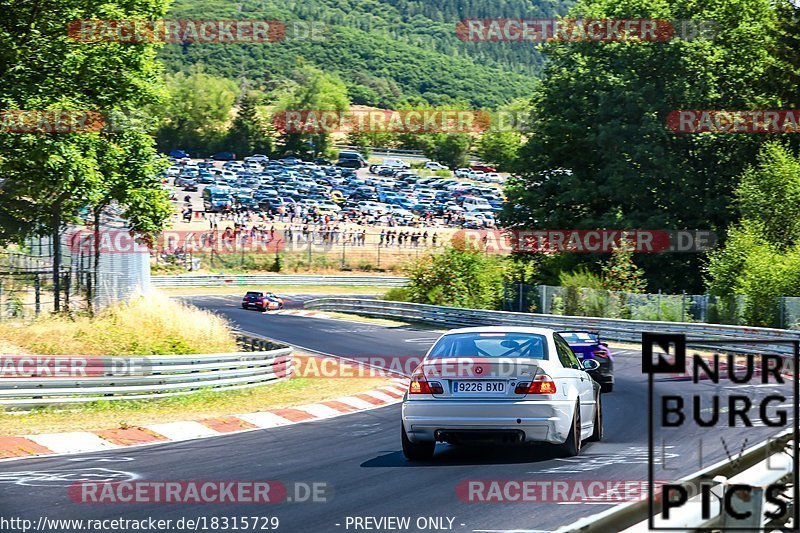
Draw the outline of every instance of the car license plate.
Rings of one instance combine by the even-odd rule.
[[[453,382],[453,394],[501,394],[505,392],[505,383],[501,381],[479,381],[463,381]]]

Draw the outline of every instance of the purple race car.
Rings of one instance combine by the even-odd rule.
[[[581,361],[589,359],[594,359],[601,365],[597,370],[589,372],[592,377],[601,385],[601,391],[605,393],[612,392],[614,387],[613,358],[610,350],[608,346],[605,342],[601,342],[597,332],[581,331],[560,331],[559,333],[562,337],[569,345]]]

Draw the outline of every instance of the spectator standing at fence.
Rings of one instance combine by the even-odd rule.
[[[432,246],[435,247],[437,246],[437,242],[438,238],[437,234],[434,232],[432,235],[431,239],[432,241]]]
[[[382,229],[379,236],[379,246],[383,246],[386,237],[386,233],[384,229]]]

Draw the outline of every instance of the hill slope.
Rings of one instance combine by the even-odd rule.
[[[337,74],[346,82],[353,103],[392,108],[405,101],[417,102],[421,99],[433,105],[444,105],[461,102],[477,107],[493,107],[529,93],[541,68],[542,58],[534,45],[507,43],[464,43],[455,36],[456,23],[464,18],[549,17],[564,13],[571,0],[441,0],[436,2],[400,0],[245,0],[240,3],[229,3],[224,0],[176,0],[170,14],[171,18],[209,19],[214,18],[279,20],[290,24],[294,21],[312,22],[325,29],[322,41],[288,40],[277,43],[168,45],[161,53],[170,71],[184,70],[194,63],[203,63],[209,73],[238,79],[245,77],[252,86],[268,89],[278,86],[301,64],[309,64]]]

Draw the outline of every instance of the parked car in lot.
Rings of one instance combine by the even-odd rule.
[[[467,168],[460,168],[455,171],[455,177],[460,178],[468,178],[471,171],[471,169]]]
[[[434,176],[421,178],[414,170],[382,165],[372,166],[372,173],[359,172],[357,168],[327,167],[291,156],[276,161],[256,154],[243,161],[233,160],[215,163],[210,159],[198,163],[189,159],[172,159],[172,163],[162,178],[176,202],[186,194],[181,189],[188,183],[187,190],[194,190],[194,182],[202,192],[203,206],[208,212],[247,211],[266,215],[325,216],[330,222],[388,223],[390,214],[394,222],[428,225],[428,217],[443,217],[438,223],[467,228],[494,227],[493,213],[501,209],[503,200],[500,188],[459,179]],[[357,151],[343,150],[343,157],[355,159],[360,164]],[[437,163],[429,160],[428,168],[435,168]],[[463,204],[468,197],[479,198]],[[360,200],[371,204],[358,206]],[[367,220],[358,220],[365,215]]]
[[[358,169],[369,166],[363,155],[358,152],[352,151],[343,151],[345,150],[339,152],[339,159],[336,164],[339,167]]]
[[[197,183],[202,184],[212,184],[216,181],[213,175],[209,172],[203,169],[198,175],[197,179]]]
[[[248,291],[244,296],[242,302],[242,309],[254,309],[262,311],[282,309],[284,304],[283,300],[270,292]]]
[[[582,331],[573,331],[560,331],[559,334],[566,340],[570,347],[576,354],[581,361],[592,360],[598,361],[599,369],[589,373],[600,384],[602,392],[609,393],[613,391],[615,379],[614,378],[614,363],[612,355],[607,343],[601,341],[598,332]]]
[[[484,171],[476,170],[472,170],[468,173],[467,178],[477,181],[484,181],[486,174]]]
[[[439,170],[449,170],[447,166],[441,164],[441,163],[430,161],[429,161],[424,164],[424,168],[428,170],[436,171]]]
[[[187,179],[182,181],[182,187],[184,191],[193,192],[197,192],[198,190],[198,185],[196,180],[192,179]]]
[[[231,152],[218,152],[211,156],[211,160],[212,159],[219,161],[232,161],[236,159],[236,155]]]
[[[486,173],[492,173],[497,172],[497,169],[494,167],[486,165],[473,165],[469,168],[474,171],[480,171]]]
[[[401,411],[401,440],[403,453],[408,460],[427,460],[433,457],[437,441],[455,444],[522,443],[548,443],[556,446],[564,456],[580,455],[583,441],[598,441],[602,439],[602,413],[600,387],[586,372],[598,369],[598,362],[591,358],[582,363],[559,334],[551,329],[518,327],[475,327],[452,330],[440,337],[414,372]]]
[[[225,187],[209,186],[204,189],[202,194],[204,210],[211,213],[225,211],[233,207],[233,198],[231,194],[231,189]]]
[[[464,209],[468,211],[487,210],[491,210],[491,206],[487,200],[480,197],[468,196],[463,198],[463,202],[461,204]]]
[[[411,165],[407,162],[401,159],[395,158],[383,158],[382,162],[382,166],[395,169],[406,169],[411,168]]]

